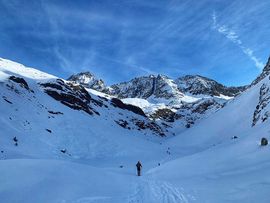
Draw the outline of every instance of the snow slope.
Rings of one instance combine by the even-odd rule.
[[[5,158],[30,157],[52,157],[74,159],[87,159],[119,157],[123,158],[126,157],[131,158],[131,156],[138,157],[143,154],[139,155],[143,150],[144,157],[155,152],[145,152],[148,147],[155,148],[159,147],[159,136],[149,128],[141,129],[130,121],[134,120],[145,122],[146,124],[151,123],[148,119],[123,109],[114,107],[105,97],[102,101],[100,96],[90,93],[93,100],[102,102],[103,107],[96,106],[94,102],[89,105],[100,115],[90,115],[81,110],[79,111],[71,109],[57,101],[45,93],[45,88],[40,85],[50,82],[56,86],[55,77],[38,71],[34,69],[25,68],[21,65],[2,59],[1,58],[0,71],[1,75],[0,90],[0,108],[1,112],[0,119],[0,123],[3,128],[1,133],[2,137],[0,149],[4,151]],[[23,76],[29,86],[29,90],[8,78],[15,75],[18,76]],[[131,129],[126,129],[116,124],[120,120],[126,120]],[[139,142],[138,146],[128,146],[126,142]],[[14,136],[18,141],[18,146],[14,146]],[[66,149],[67,153],[65,154],[60,151]],[[153,140],[149,143],[147,139]],[[103,130],[106,125],[106,131]]]
[[[111,97],[93,90],[87,90],[91,96],[90,103],[85,106],[87,98],[83,89],[55,77],[4,59],[0,59],[0,123],[1,127],[0,154],[0,197],[2,202],[55,202],[60,203],[121,202],[143,202],[147,203],[168,202],[176,203],[183,202],[215,203],[236,202],[258,202],[265,203],[269,202],[270,180],[269,176],[270,164],[270,146],[260,147],[260,140],[263,136],[269,139],[270,85],[269,77],[265,78],[228,103],[220,110],[197,124],[193,127],[173,137],[162,137],[149,128],[139,129],[131,120],[136,119],[149,123],[148,119],[129,110],[113,106]],[[52,90],[57,93],[75,97],[73,101],[75,106],[67,106],[66,100],[57,100],[48,94],[47,90]],[[135,164],[139,159],[143,165],[143,176],[139,177],[135,175]],[[131,129],[124,128],[115,122],[125,118]],[[18,78],[22,78],[26,81],[27,85],[22,82],[18,83]],[[150,105],[146,102],[138,101],[142,105]],[[56,89],[61,85],[62,91]],[[47,84],[46,88],[40,84]]]
[[[182,154],[183,156],[167,163],[161,167],[150,170],[156,179],[169,181],[177,187],[184,187],[188,193],[195,192],[198,202],[269,202],[270,180],[267,174],[270,168],[270,148],[260,146],[260,141],[263,136],[270,140],[269,120],[262,117],[262,121],[253,126],[253,122],[254,112],[258,109],[257,105],[262,103],[261,96],[262,92],[262,88],[269,90],[263,92],[264,98],[270,98],[270,81],[268,76],[232,101],[225,107],[211,117],[202,121],[200,124],[176,137],[165,142],[170,146],[172,153]],[[259,111],[262,115],[270,111],[270,105],[264,100],[263,111]]]

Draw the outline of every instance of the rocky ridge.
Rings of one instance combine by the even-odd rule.
[[[74,78],[74,76],[68,79],[74,82],[77,82],[85,87],[97,90],[123,100],[123,102],[128,104],[135,97],[137,100],[131,103],[138,106],[138,98],[144,103],[146,102],[156,107],[151,109],[151,107],[142,105],[140,106],[148,117],[154,120],[161,120],[168,123],[170,125],[176,121],[185,128],[191,127],[196,121],[204,118],[215,112],[224,106],[228,100],[233,98],[245,90],[248,86],[234,87],[227,87],[211,79],[198,75],[187,75],[174,80],[164,75],[151,75],[147,76],[137,77],[129,81],[112,85],[109,87],[105,87],[104,81],[102,88],[87,84],[83,81]],[[83,78],[87,78],[88,74],[84,77],[82,72],[81,74],[76,74]],[[103,81],[99,79],[95,79],[95,81]]]

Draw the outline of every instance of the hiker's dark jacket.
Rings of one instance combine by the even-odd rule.
[[[140,162],[139,162],[136,164],[137,170],[141,170],[142,166]]]

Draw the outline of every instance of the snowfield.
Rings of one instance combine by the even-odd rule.
[[[94,90],[86,89],[91,98],[90,103],[85,107],[85,92],[78,87],[70,85],[63,79],[63,86],[59,87],[59,82],[56,77],[5,59],[0,59],[0,123],[1,127],[0,138],[0,196],[1,202],[8,203],[34,202],[49,203],[133,203],[137,202],[152,203],[188,203],[192,202],[205,203],[218,203],[237,202],[251,203],[255,202],[270,203],[270,146],[260,146],[261,137],[265,137],[270,140],[269,114],[270,110],[270,79],[266,77],[229,102],[220,110],[199,122],[193,127],[183,131],[179,131],[176,126],[167,129],[160,123],[155,124],[146,117],[137,113],[138,109],[133,110],[116,107],[112,101],[112,97]],[[144,109],[159,108],[145,99],[128,99],[123,99],[124,103],[136,105]],[[135,165],[138,160],[143,164],[142,177],[137,177]],[[75,106],[69,106],[68,100],[56,100],[62,91],[62,98],[70,97],[77,102]],[[76,89],[79,97],[74,97],[72,88]],[[54,98],[48,94],[48,90],[54,90]],[[61,90],[66,85],[68,91]],[[160,131],[165,132],[165,136],[161,136]],[[175,132],[175,136],[170,135]],[[20,78],[24,79],[25,83]]]

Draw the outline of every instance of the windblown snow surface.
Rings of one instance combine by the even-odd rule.
[[[99,109],[100,116],[95,115],[91,116],[82,111],[78,111],[71,109],[50,97],[43,91],[38,83],[55,80],[56,77],[22,65],[0,58],[0,122],[1,128],[0,137],[0,201],[4,203],[22,202],[45,203],[73,203],[114,202],[118,203],[133,202],[157,203],[162,202],[174,203],[189,202],[207,203],[238,202],[256,202],[265,203],[270,201],[270,146],[260,147],[260,139],[264,137],[269,138],[270,133],[269,120],[259,121],[252,127],[254,113],[261,97],[261,86],[270,87],[270,82],[268,77],[250,88],[230,102],[222,109],[193,127],[173,137],[160,137],[150,132],[132,131],[120,127],[112,120],[124,113],[127,116],[135,116],[130,112],[113,109]],[[15,86],[19,93],[7,89],[8,79],[12,75],[24,78],[32,92],[23,89],[19,86]],[[142,163],[143,169],[141,178],[136,176],[135,164],[139,159]],[[262,109],[266,116],[270,108],[267,102]],[[50,115],[47,111],[60,112],[63,114]],[[89,91],[92,97],[99,97],[94,95],[95,91]]]

